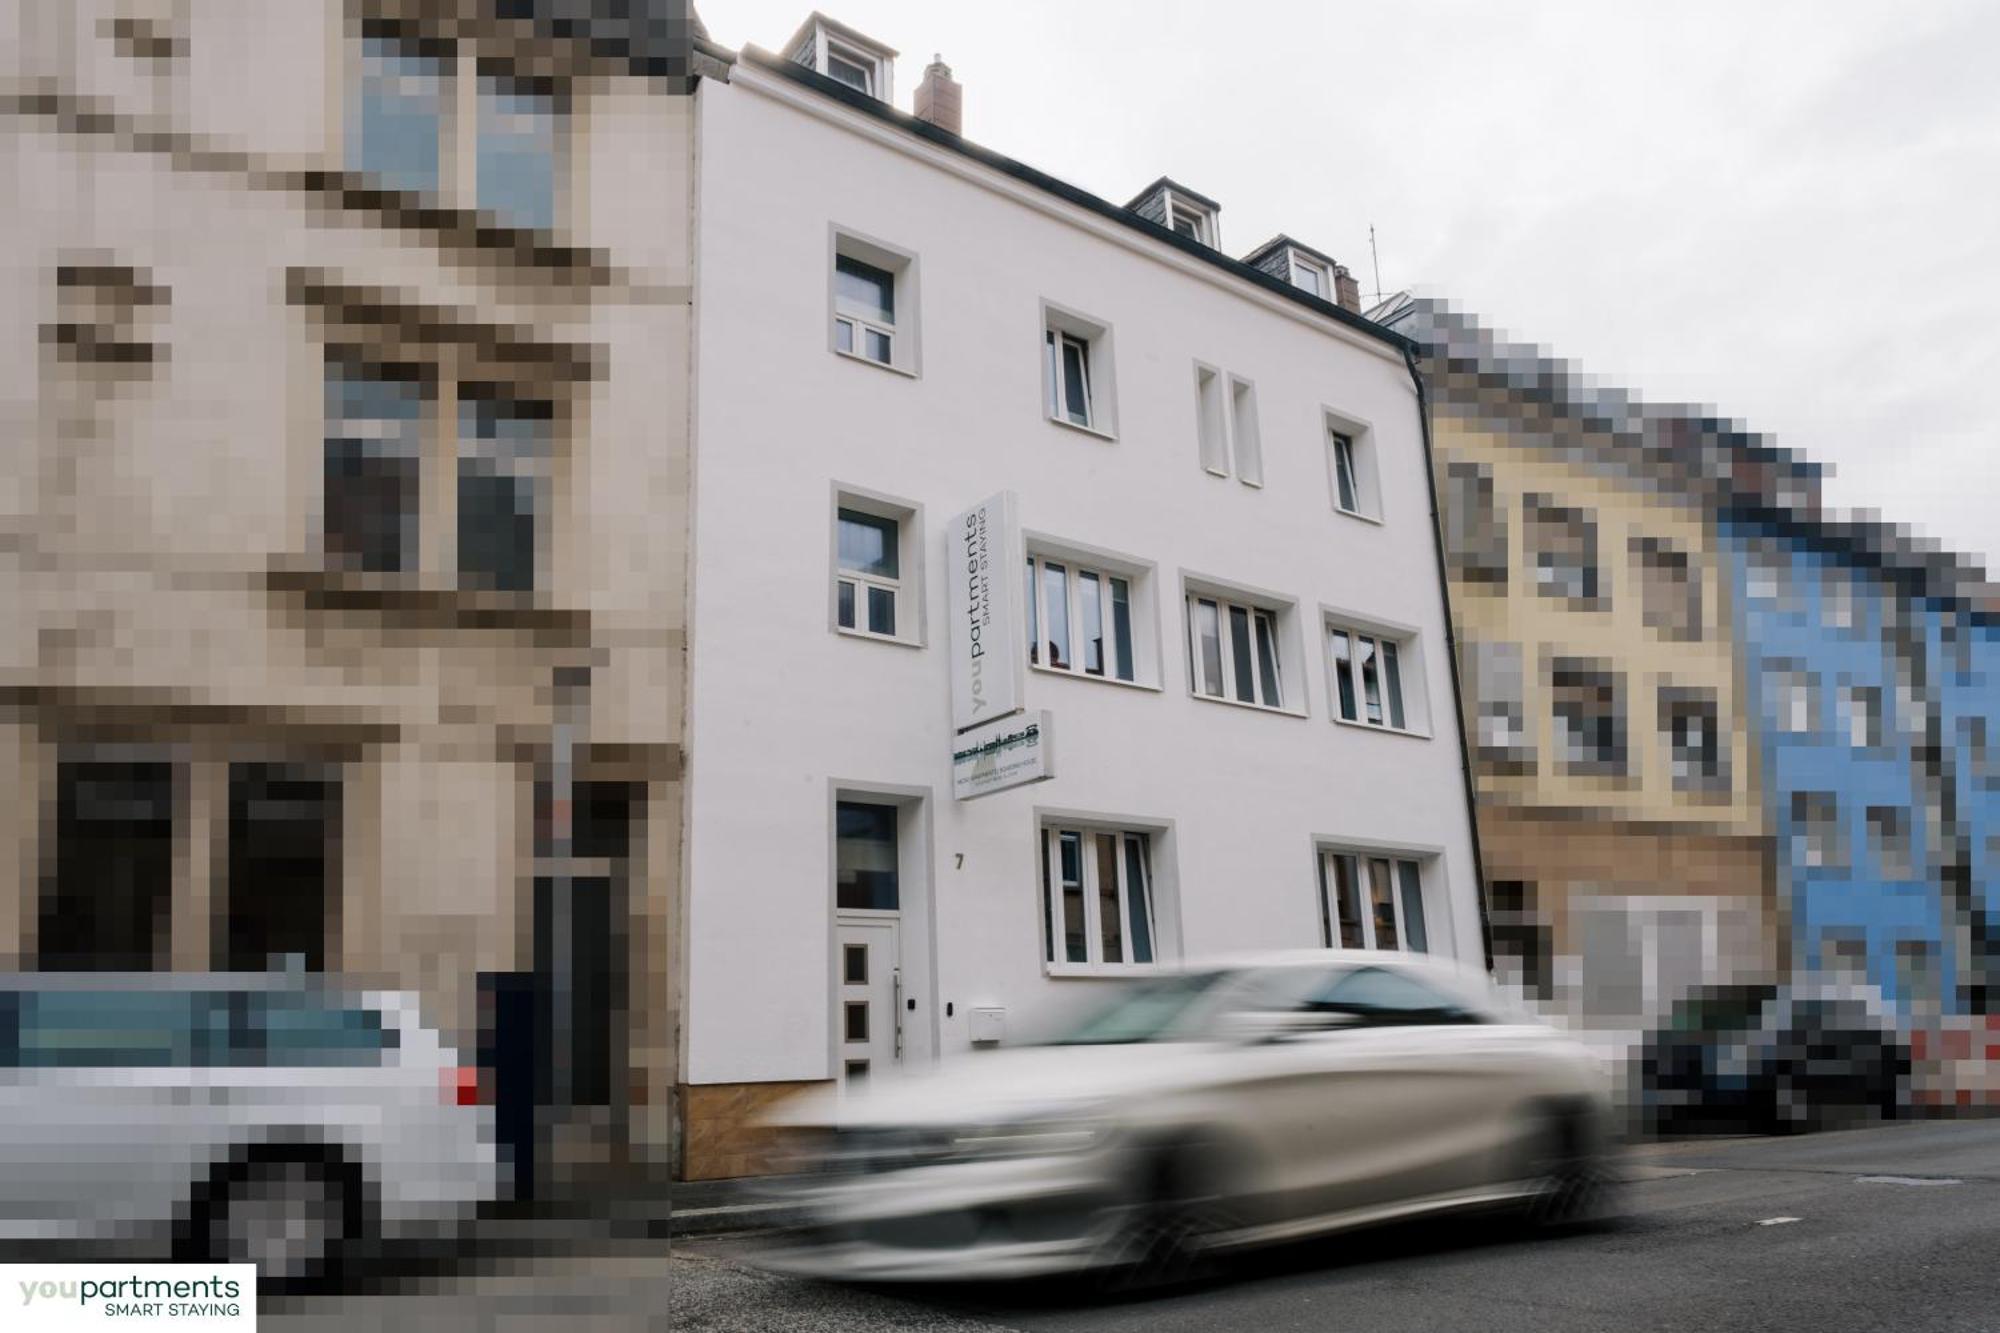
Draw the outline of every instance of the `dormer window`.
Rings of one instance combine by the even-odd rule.
[[[1219,206],[1214,201],[1162,177],[1128,204],[1129,209],[1179,235],[1211,248],[1219,248],[1218,225]]]
[[[817,12],[808,18],[788,46],[791,59],[861,93],[885,102],[891,100],[893,63],[898,52]]]
[[[1291,252],[1291,281],[1300,288],[1322,299],[1331,300],[1334,296],[1331,272],[1325,266],[1317,261],[1306,257],[1295,250]]]

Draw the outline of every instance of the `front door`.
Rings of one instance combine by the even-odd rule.
[[[837,919],[835,1074],[842,1087],[856,1087],[899,1061],[902,1053],[902,990],[900,978],[899,921],[894,914],[842,914]]]

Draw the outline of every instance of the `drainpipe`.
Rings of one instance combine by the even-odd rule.
[[[1430,511],[1430,520],[1439,587],[1443,603],[1446,658],[1451,682],[1452,706],[1458,745],[1461,779],[1467,813],[1485,968],[1490,973],[1495,962],[1478,821],[1475,784],[1464,722],[1463,694],[1445,548],[1443,540],[1428,392],[1412,343],[1406,343],[1402,352],[1417,395],[1425,475]]]

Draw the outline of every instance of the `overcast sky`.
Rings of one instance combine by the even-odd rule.
[[[1373,294],[1367,229],[1377,228],[1382,287],[1443,295],[1499,328],[1577,362],[1586,373],[1654,400],[1702,402],[1832,466],[1831,504],[1871,510],[2000,567],[2000,3],[1783,2],[1575,3],[1136,3],[1083,0],[817,0],[833,16],[901,51],[894,87],[902,110],[934,50],[966,88],[966,136],[1119,203],[1163,173],[1220,201],[1223,248],[1237,256],[1281,230],[1342,260]],[[726,46],[780,47],[814,0],[695,0],[712,36]]]

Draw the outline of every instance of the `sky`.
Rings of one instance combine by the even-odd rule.
[[[1377,289],[1368,229],[1376,230],[1381,290],[1433,294],[1650,401],[1701,403],[1831,467],[1829,505],[1870,511],[1980,560],[2000,578],[2000,183],[2000,3],[1928,0],[1896,5],[1829,0],[1490,3],[1455,0],[1337,3],[1026,0],[973,4],[918,0],[817,0],[827,14],[899,50],[894,99],[903,110],[934,52],[965,88],[965,136],[1119,203],[1164,173],[1221,202],[1222,249],[1239,256],[1280,230],[1337,257],[1357,275],[1366,301]],[[695,0],[712,37],[726,46],[781,47],[815,0]]]

